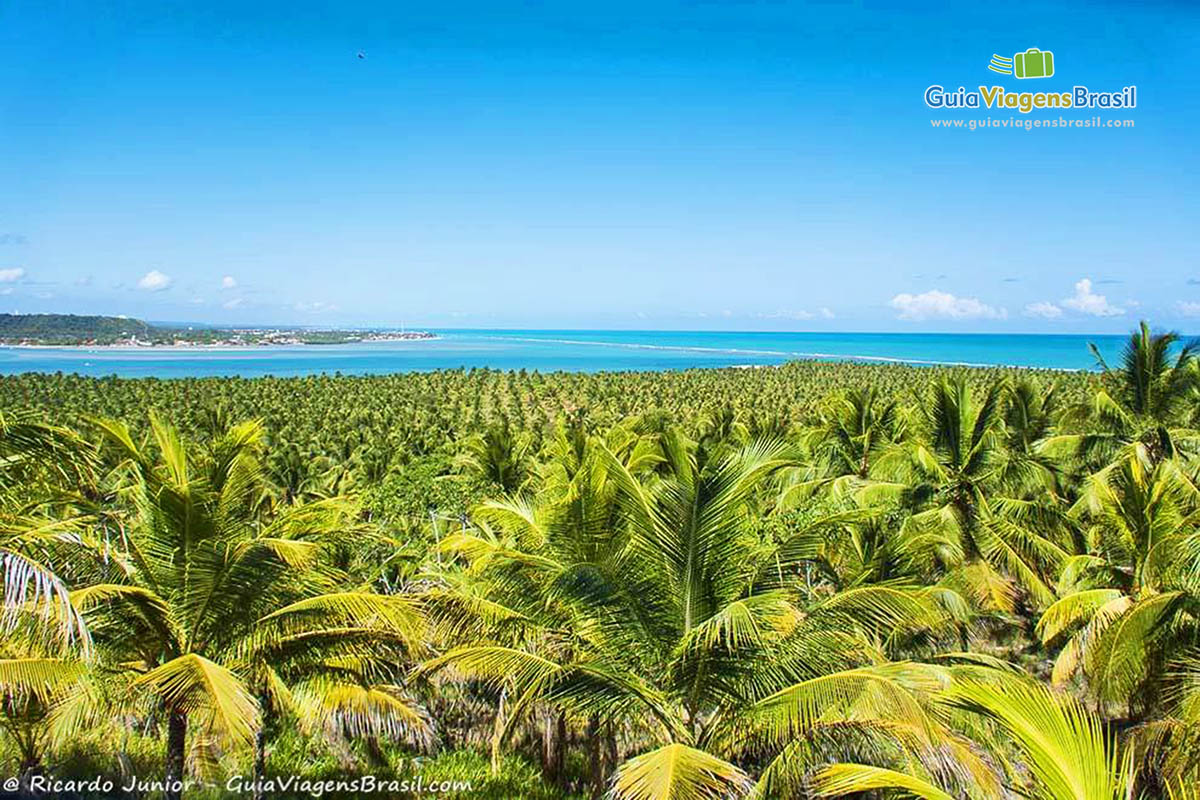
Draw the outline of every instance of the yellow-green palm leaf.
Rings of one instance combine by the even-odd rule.
[[[618,770],[612,792],[614,800],[722,800],[741,796],[750,789],[751,782],[746,774],[736,766],[706,752],[678,743],[673,743],[627,760]]]

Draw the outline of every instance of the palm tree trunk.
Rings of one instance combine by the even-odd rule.
[[[619,759],[619,754],[616,727],[614,723],[610,723],[606,726],[605,741],[605,756],[606,778],[614,773],[618,767]]]
[[[589,768],[589,777],[591,785],[590,800],[600,800],[604,793],[605,783],[605,773],[603,761],[599,719],[596,715],[591,715],[588,720],[586,737],[587,741]]]
[[[184,772],[186,749],[187,718],[185,714],[175,711],[169,711],[168,719],[164,800],[181,800],[183,791]]]
[[[551,775],[552,767],[552,754],[553,732],[552,728],[553,716],[547,715],[541,720],[542,724],[540,747],[540,762],[543,778],[549,780]]]
[[[253,788],[253,800],[264,800],[265,796],[264,784],[265,780],[266,740],[265,723],[257,732],[255,738],[255,746],[253,768],[254,783]]]
[[[381,748],[378,738],[373,735],[365,737],[365,747],[369,763],[376,768],[382,768],[388,766],[388,760],[386,755]]]
[[[553,731],[548,727],[546,744],[548,768],[546,776],[550,783],[561,790],[565,791],[566,785],[565,755],[568,734],[566,716],[560,711],[555,714]]]
[[[256,733],[255,740],[253,769],[254,786],[252,800],[264,800],[266,794],[264,786],[266,778],[266,747],[268,739],[268,730],[273,721],[272,708],[269,695],[263,690],[259,695],[260,706],[262,713],[259,729]]]
[[[36,797],[32,785],[32,780],[34,776],[42,774],[44,770],[39,756],[32,746],[31,741],[28,750],[20,738],[15,737],[18,743],[21,754],[18,772],[18,788],[17,793],[19,797]]]

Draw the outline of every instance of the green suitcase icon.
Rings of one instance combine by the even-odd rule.
[[[1049,51],[1041,51],[1037,48],[1030,48],[1023,53],[1017,53],[1014,57],[1014,74],[1019,79],[1051,77],[1054,73],[1054,64],[1053,53]]]

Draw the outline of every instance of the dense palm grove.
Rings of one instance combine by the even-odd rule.
[[[471,780],[473,797],[743,798],[881,797],[1074,799],[1200,798],[1200,362],[1176,337],[1142,328],[1132,335],[1121,362],[1088,375],[805,362],[767,369],[592,375],[446,371],[421,375],[279,379],[126,380],[36,375],[0,379],[0,541],[4,586],[0,664],[0,757],[27,791],[43,776],[162,779],[168,797],[223,795],[228,775],[244,775],[254,796],[297,796],[271,778],[367,774]]]

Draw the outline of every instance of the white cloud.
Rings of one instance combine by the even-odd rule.
[[[816,318],[827,319],[831,319],[835,318],[834,312],[826,307],[821,307],[816,313],[805,310],[783,310],[766,313],[759,313],[755,315],[759,318],[768,319],[811,320]]]
[[[25,269],[17,267],[19,268],[12,268],[0,269],[0,282],[5,282],[5,283],[18,281],[25,276]]]
[[[796,311],[780,311],[758,314],[759,317],[766,319],[780,319],[803,320],[811,320],[815,316],[810,312],[802,310]]]
[[[1180,314],[1191,317],[1195,317],[1200,316],[1200,302],[1181,301],[1177,303],[1177,308]]]
[[[976,298],[958,297],[952,294],[936,290],[931,290],[919,295],[904,293],[897,295],[890,301],[889,305],[900,312],[898,319],[917,321],[928,319],[952,319],[956,320],[979,319],[1007,319],[1007,311],[1002,308],[997,309],[980,301]]]
[[[5,296],[13,294],[14,290],[10,287],[0,288],[0,294]]]
[[[300,312],[309,313],[331,312],[339,310],[338,306],[320,301],[316,301],[309,303],[299,302],[294,305],[295,310]]]
[[[238,298],[234,298],[223,303],[222,306],[225,309],[235,309],[242,305],[244,299],[239,297]]]
[[[1029,304],[1024,307],[1024,314],[1028,316],[1040,317],[1046,319],[1056,319],[1062,316],[1063,313],[1060,307],[1052,303],[1043,301]]]
[[[221,279],[221,290],[227,290],[236,288],[238,284],[234,277],[227,275]]]
[[[139,280],[137,285],[139,289],[150,291],[161,291],[167,289],[171,285],[172,279],[165,274],[157,270],[152,270],[147,273]]]
[[[1118,316],[1124,314],[1124,309],[1111,305],[1105,296],[1093,293],[1091,279],[1084,278],[1075,283],[1075,294],[1071,297],[1065,299],[1061,302],[1066,307],[1084,314],[1095,316]]]

